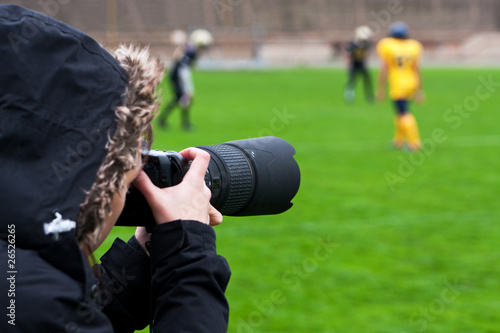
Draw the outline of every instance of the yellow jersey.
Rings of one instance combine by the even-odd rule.
[[[387,64],[388,68],[389,96],[394,100],[407,99],[411,98],[420,84],[419,79],[418,68],[423,48],[421,43],[413,39],[400,39],[388,37],[379,41],[376,48],[378,56]]]

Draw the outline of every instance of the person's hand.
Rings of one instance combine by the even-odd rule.
[[[161,189],[154,185],[143,170],[136,179],[133,184],[145,197],[153,213],[153,215],[157,223],[163,223],[181,219],[184,220],[194,220],[214,226],[222,223],[222,215],[210,203],[211,192],[205,183],[204,179],[210,159],[210,155],[206,152],[197,148],[189,148],[180,152],[180,154],[192,163],[182,182],[178,185]]]
[[[424,102],[425,98],[425,97],[422,91],[421,90],[417,90],[414,95],[414,99],[417,104],[422,104]]]
[[[378,88],[377,92],[376,96],[377,94],[377,99],[380,103],[381,102],[385,101],[386,93],[386,92],[384,88]]]
[[[149,252],[146,246],[146,244],[151,238],[151,234],[147,232],[145,227],[137,227],[135,233],[135,237],[136,239],[147,254],[149,254]]]

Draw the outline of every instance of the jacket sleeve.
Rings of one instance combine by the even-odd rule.
[[[155,226],[152,231],[151,242],[152,281],[153,327],[154,332],[194,332],[199,333],[206,332],[215,333],[227,331],[229,308],[224,293],[230,277],[230,269],[225,259],[216,253],[216,241],[214,228],[196,221],[183,221],[179,220]]]
[[[112,246],[101,258],[101,281],[103,289],[101,293],[101,301],[104,306],[103,311],[110,320],[116,333],[133,332],[144,328],[149,324],[150,314],[150,299],[151,265],[149,257],[133,236],[127,243],[119,239],[115,240]]]

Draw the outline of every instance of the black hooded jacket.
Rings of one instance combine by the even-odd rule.
[[[122,104],[128,83],[127,74],[110,54],[84,33],[46,16],[13,5],[0,5],[0,265],[3,276],[0,280],[0,332],[132,332],[145,327],[153,320],[154,332],[223,332],[227,330],[228,308],[224,293],[230,274],[226,261],[215,252],[215,234],[211,227],[195,221],[176,221],[156,226],[152,233],[150,258],[133,237],[126,243],[118,239],[100,261],[101,283],[95,278],[75,239],[74,224],[86,192],[92,184],[107,152],[105,146],[115,129],[115,107]]]

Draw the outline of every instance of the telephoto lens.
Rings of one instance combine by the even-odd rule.
[[[212,193],[211,204],[224,215],[233,216],[244,216],[278,214],[288,210],[292,205],[291,201],[299,189],[300,181],[300,171],[297,163],[294,158],[295,150],[287,141],[276,137],[261,137],[227,142],[217,145],[197,146],[209,153],[211,157],[205,177],[205,183]],[[177,185],[189,169],[189,164],[179,153],[171,151],[152,150],[148,152],[147,163],[143,169],[155,185],[162,188]],[[125,207],[116,225],[125,225],[134,226],[155,224],[153,216],[145,199],[139,191],[132,187],[126,197]]]

